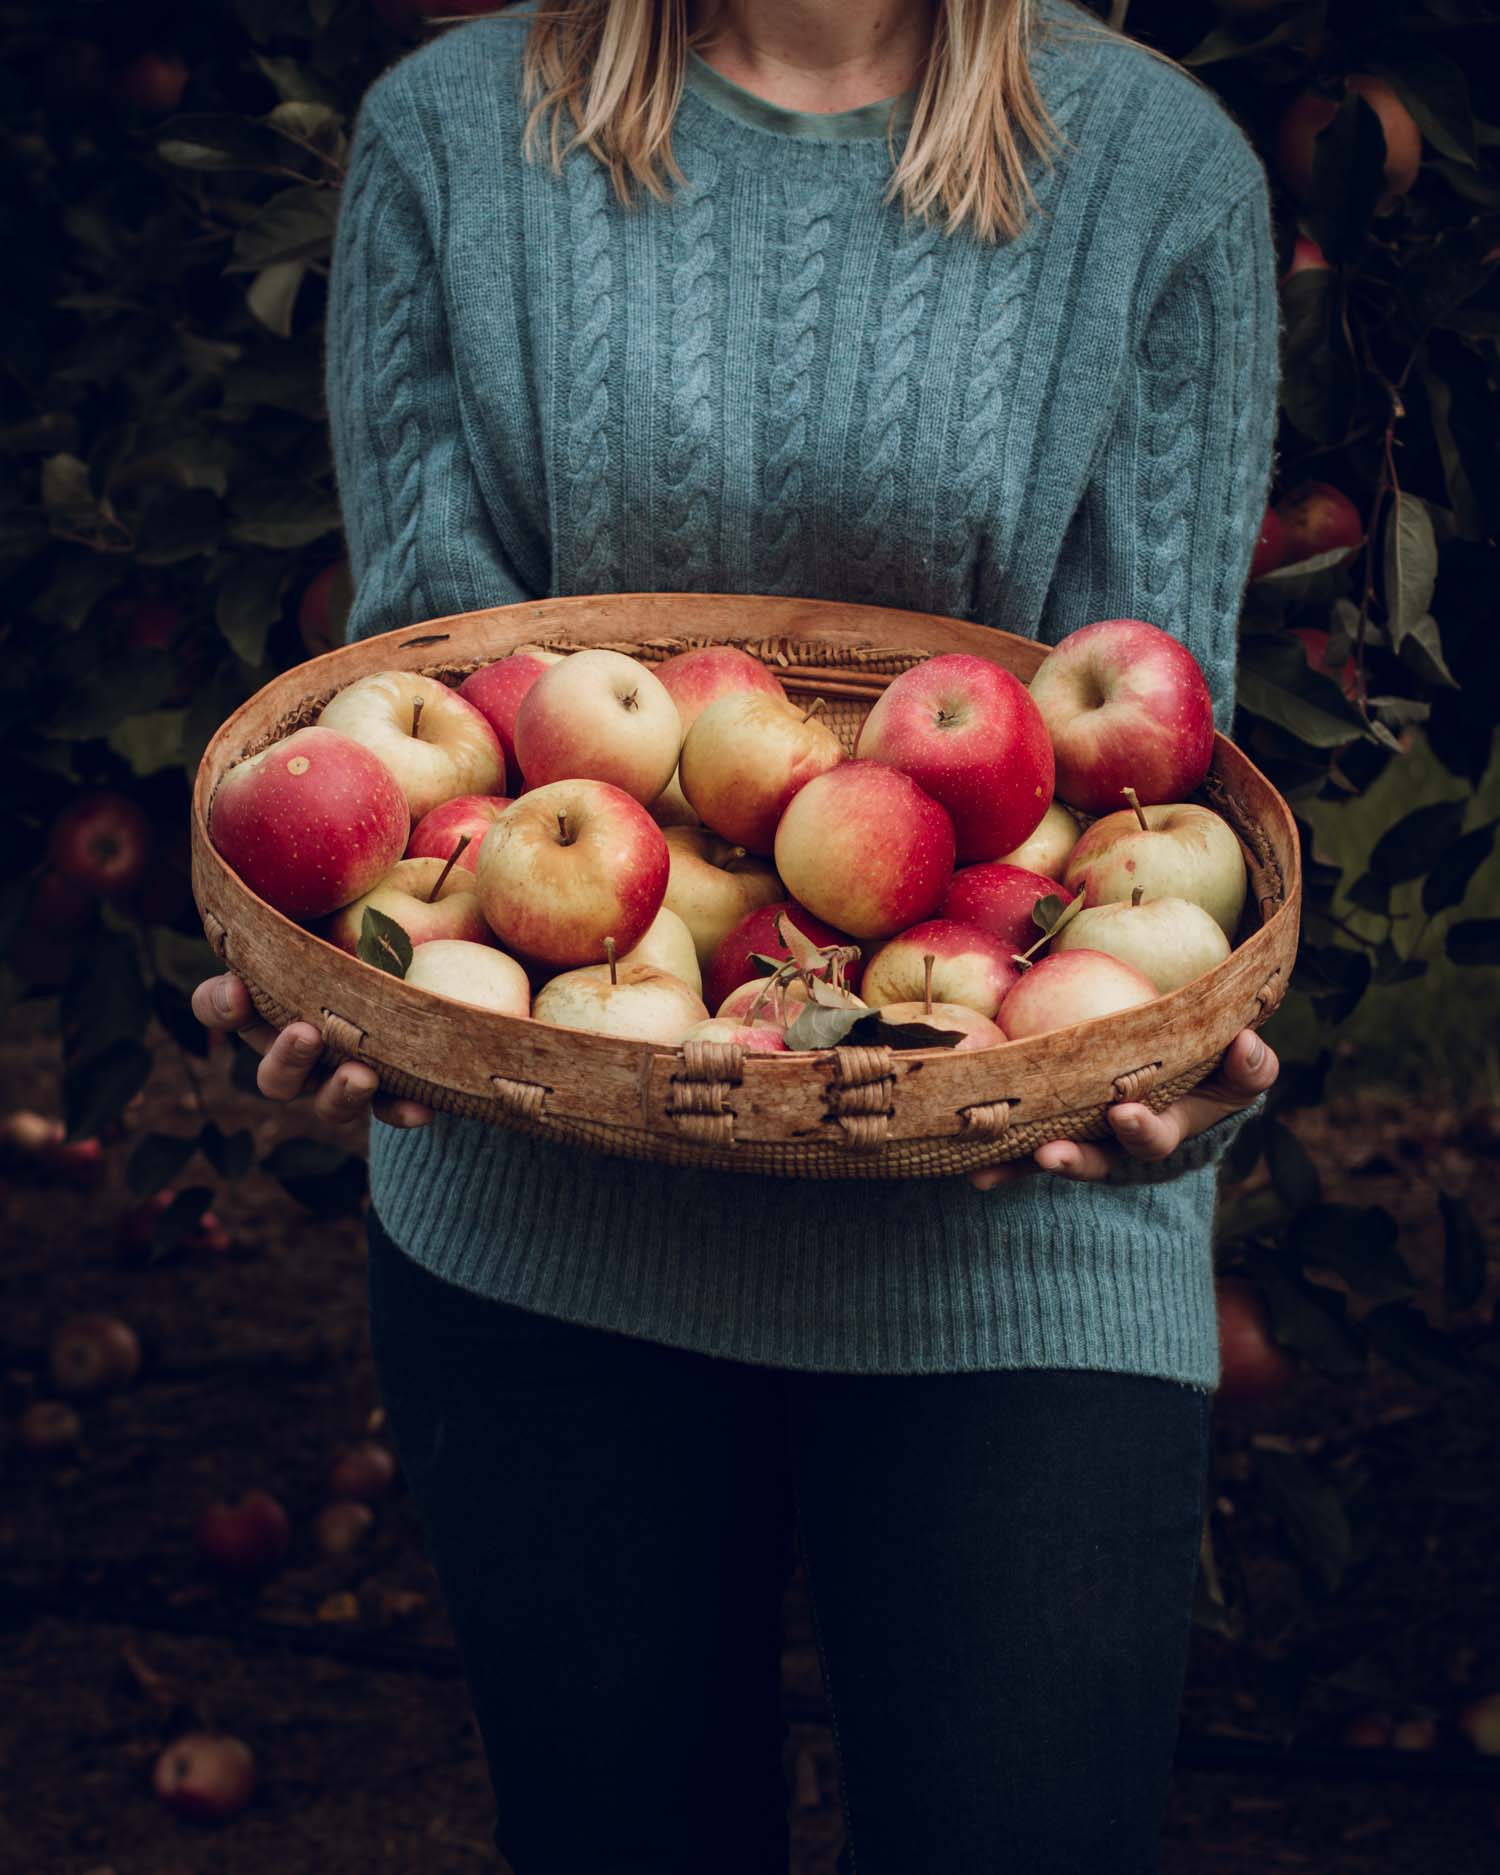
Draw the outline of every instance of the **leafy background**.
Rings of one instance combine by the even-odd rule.
[[[189,1234],[216,1190],[249,1174],[258,1149],[245,1129],[131,1132],[128,1107],[165,1051],[200,1062],[208,1048],[186,994],[213,966],[190,905],[185,828],[189,782],[204,742],[228,712],[274,673],[337,641],[348,593],[320,394],[327,263],[351,118],[363,89],[422,29],[399,0],[222,0],[120,9],[100,3],[53,10],[5,4],[3,244],[10,263],[0,318],[0,571],[7,664],[0,713],[9,786],[0,826],[0,998],[12,1022],[57,1038],[60,1103],[73,1138],[104,1134],[139,1198],[190,1182],[155,1219],[158,1254]],[[1221,1234],[1221,1267],[1254,1281],[1285,1349],[1354,1393],[1383,1362],[1436,1389],[1494,1386],[1498,1329],[1482,1311],[1487,1251],[1470,1207],[1434,1177],[1421,1187],[1447,1247],[1441,1302],[1423,1301],[1390,1210],[1325,1203],[1321,1170],[1292,1123],[1352,1086],[1393,1088],[1409,1103],[1500,1102],[1500,905],[1494,849],[1500,798],[1493,748],[1500,703],[1495,594],[1500,593],[1500,69],[1492,9],[1476,0],[1140,0],[1111,14],[1215,87],[1274,167],[1275,130],[1289,101],[1310,86],[1342,100],[1317,153],[1315,201],[1303,209],[1277,188],[1282,257],[1301,231],[1331,262],[1283,282],[1284,374],[1275,494],[1314,478],[1346,492],[1364,519],[1365,546],[1351,559],[1327,553],[1254,581],[1244,606],[1239,739],[1296,807],[1307,865],[1305,944],[1293,988],[1269,1031],[1287,1066],[1265,1118],[1240,1137]],[[1289,1450],[1258,1455],[1262,1487],[1314,1592],[1335,1592],[1361,1556],[1354,1488]],[[149,817],[154,858],[141,886],[121,898],[83,898],[60,887],[47,853],[58,813],[97,789],[128,797]],[[360,1203],[363,1168],[340,1148],[290,1131],[259,1160],[297,1203],[331,1214]],[[1383,144],[1376,116],[1340,82],[1351,71],[1385,76],[1423,133],[1421,175],[1391,213],[1376,213]],[[1209,1567],[1201,1615],[1235,1635],[1233,1594]],[[234,1073],[248,1087],[255,1063],[240,1050]],[[1304,634],[1328,634],[1321,660]]]

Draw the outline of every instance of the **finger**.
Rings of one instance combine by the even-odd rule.
[[[1029,1161],[1021,1160],[976,1169],[968,1174],[971,1184],[982,1192],[991,1190],[1022,1177],[1030,1175],[1036,1170]]]
[[[1279,1061],[1273,1049],[1252,1031],[1243,1030],[1235,1037],[1216,1073],[1169,1108],[1162,1117],[1176,1116],[1181,1125],[1183,1138],[1193,1137],[1220,1120],[1246,1106],[1273,1085],[1279,1074]]]
[[[1032,1158],[1041,1170],[1075,1181],[1096,1182],[1106,1177],[1115,1161],[1108,1150],[1090,1142],[1050,1141],[1036,1150]]]
[[[399,1129],[408,1130],[421,1127],[430,1123],[436,1117],[433,1110],[417,1102],[396,1097],[380,1096],[373,1102],[373,1115],[376,1120]]]
[[[378,1089],[378,1077],[373,1069],[361,1062],[345,1062],[339,1066],[317,1090],[313,1100],[313,1110],[321,1119],[337,1125],[349,1125],[364,1119],[369,1112],[372,1100]]]
[[[223,975],[199,983],[192,993],[191,1006],[195,1019],[203,1026],[220,1032],[236,1034],[263,1055],[276,1039],[277,1031],[259,1018],[246,986],[234,975]]]
[[[271,1044],[261,1061],[257,1074],[257,1086],[262,1094],[273,1100],[290,1101],[305,1091],[307,1081],[317,1064],[323,1042],[317,1029],[310,1023],[296,1022],[284,1029]]]
[[[1131,1157],[1151,1161],[1167,1158],[1183,1142],[1188,1116],[1183,1112],[1184,1102],[1175,1102],[1159,1114],[1140,1101],[1113,1104],[1107,1111],[1107,1117],[1119,1144]]]

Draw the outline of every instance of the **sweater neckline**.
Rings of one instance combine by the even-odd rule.
[[[877,140],[885,147],[892,132],[904,132],[910,126],[916,95],[914,88],[850,109],[829,113],[798,111],[772,103],[727,78],[695,51],[689,50],[685,72],[685,90],[742,125],[773,136],[814,143],[843,143]]]

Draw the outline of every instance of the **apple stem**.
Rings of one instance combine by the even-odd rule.
[[[1146,831],[1150,831],[1150,825],[1136,791],[1133,787],[1125,786],[1122,791],[1135,814],[1141,828]]]
[[[472,835],[464,834],[458,840],[453,851],[441,871],[426,902],[432,903],[436,902],[450,874],[471,841]]]
[[[815,697],[807,707],[804,713],[804,720],[811,719],[821,714],[827,707],[826,700],[821,697]]]
[[[932,982],[935,963],[935,954],[929,953],[924,955],[924,1012],[930,1016],[932,1012]]]
[[[411,731],[411,735],[415,738],[419,737],[419,728],[425,700],[419,697],[413,703]]]
[[[574,837],[570,830],[566,810],[559,810],[556,817],[558,824],[560,843],[564,845],[569,845],[573,843]]]
[[[617,970],[617,947],[616,940],[612,937],[608,937],[603,941],[608,965],[611,986],[617,986],[618,981]]]
[[[1132,890],[1130,903],[1133,907],[1137,907],[1142,903],[1143,897],[1143,887],[1137,885]]]

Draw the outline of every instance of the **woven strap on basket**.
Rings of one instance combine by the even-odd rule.
[[[228,949],[228,932],[222,921],[211,911],[206,911],[201,915],[205,936],[219,961],[227,966],[229,962]]]
[[[895,1077],[890,1047],[840,1047],[834,1051],[834,1075],[828,1091],[830,1117],[837,1121],[844,1144],[859,1149],[871,1149],[886,1144],[893,1107]]]
[[[1279,1006],[1285,991],[1285,979],[1281,968],[1276,968],[1257,991],[1255,997],[1257,1008],[1257,1019],[1264,1020]]]
[[[333,1054],[345,1059],[361,1057],[367,1049],[368,1033],[355,1024],[332,1010],[320,1011],[322,1030],[326,1047]]]
[[[541,1118],[550,1089],[542,1084],[517,1080],[492,1073],[489,1078],[497,1103],[511,1119],[533,1121]]]
[[[1139,1100],[1153,1085],[1159,1076],[1162,1065],[1160,1061],[1154,1061],[1116,1075],[1112,1084],[1112,1096],[1115,1101],[1123,1102]]]
[[[1014,1112],[1019,1103],[1011,1100],[1001,1100],[995,1102],[976,1104],[958,1110],[958,1118],[963,1131],[977,1138],[998,1138],[1009,1130]]]
[[[671,1077],[668,1094],[667,1112],[681,1136],[699,1143],[733,1145],[735,1114],[728,1096],[742,1083],[743,1051],[740,1045],[691,1039],[682,1044],[682,1070]]]

